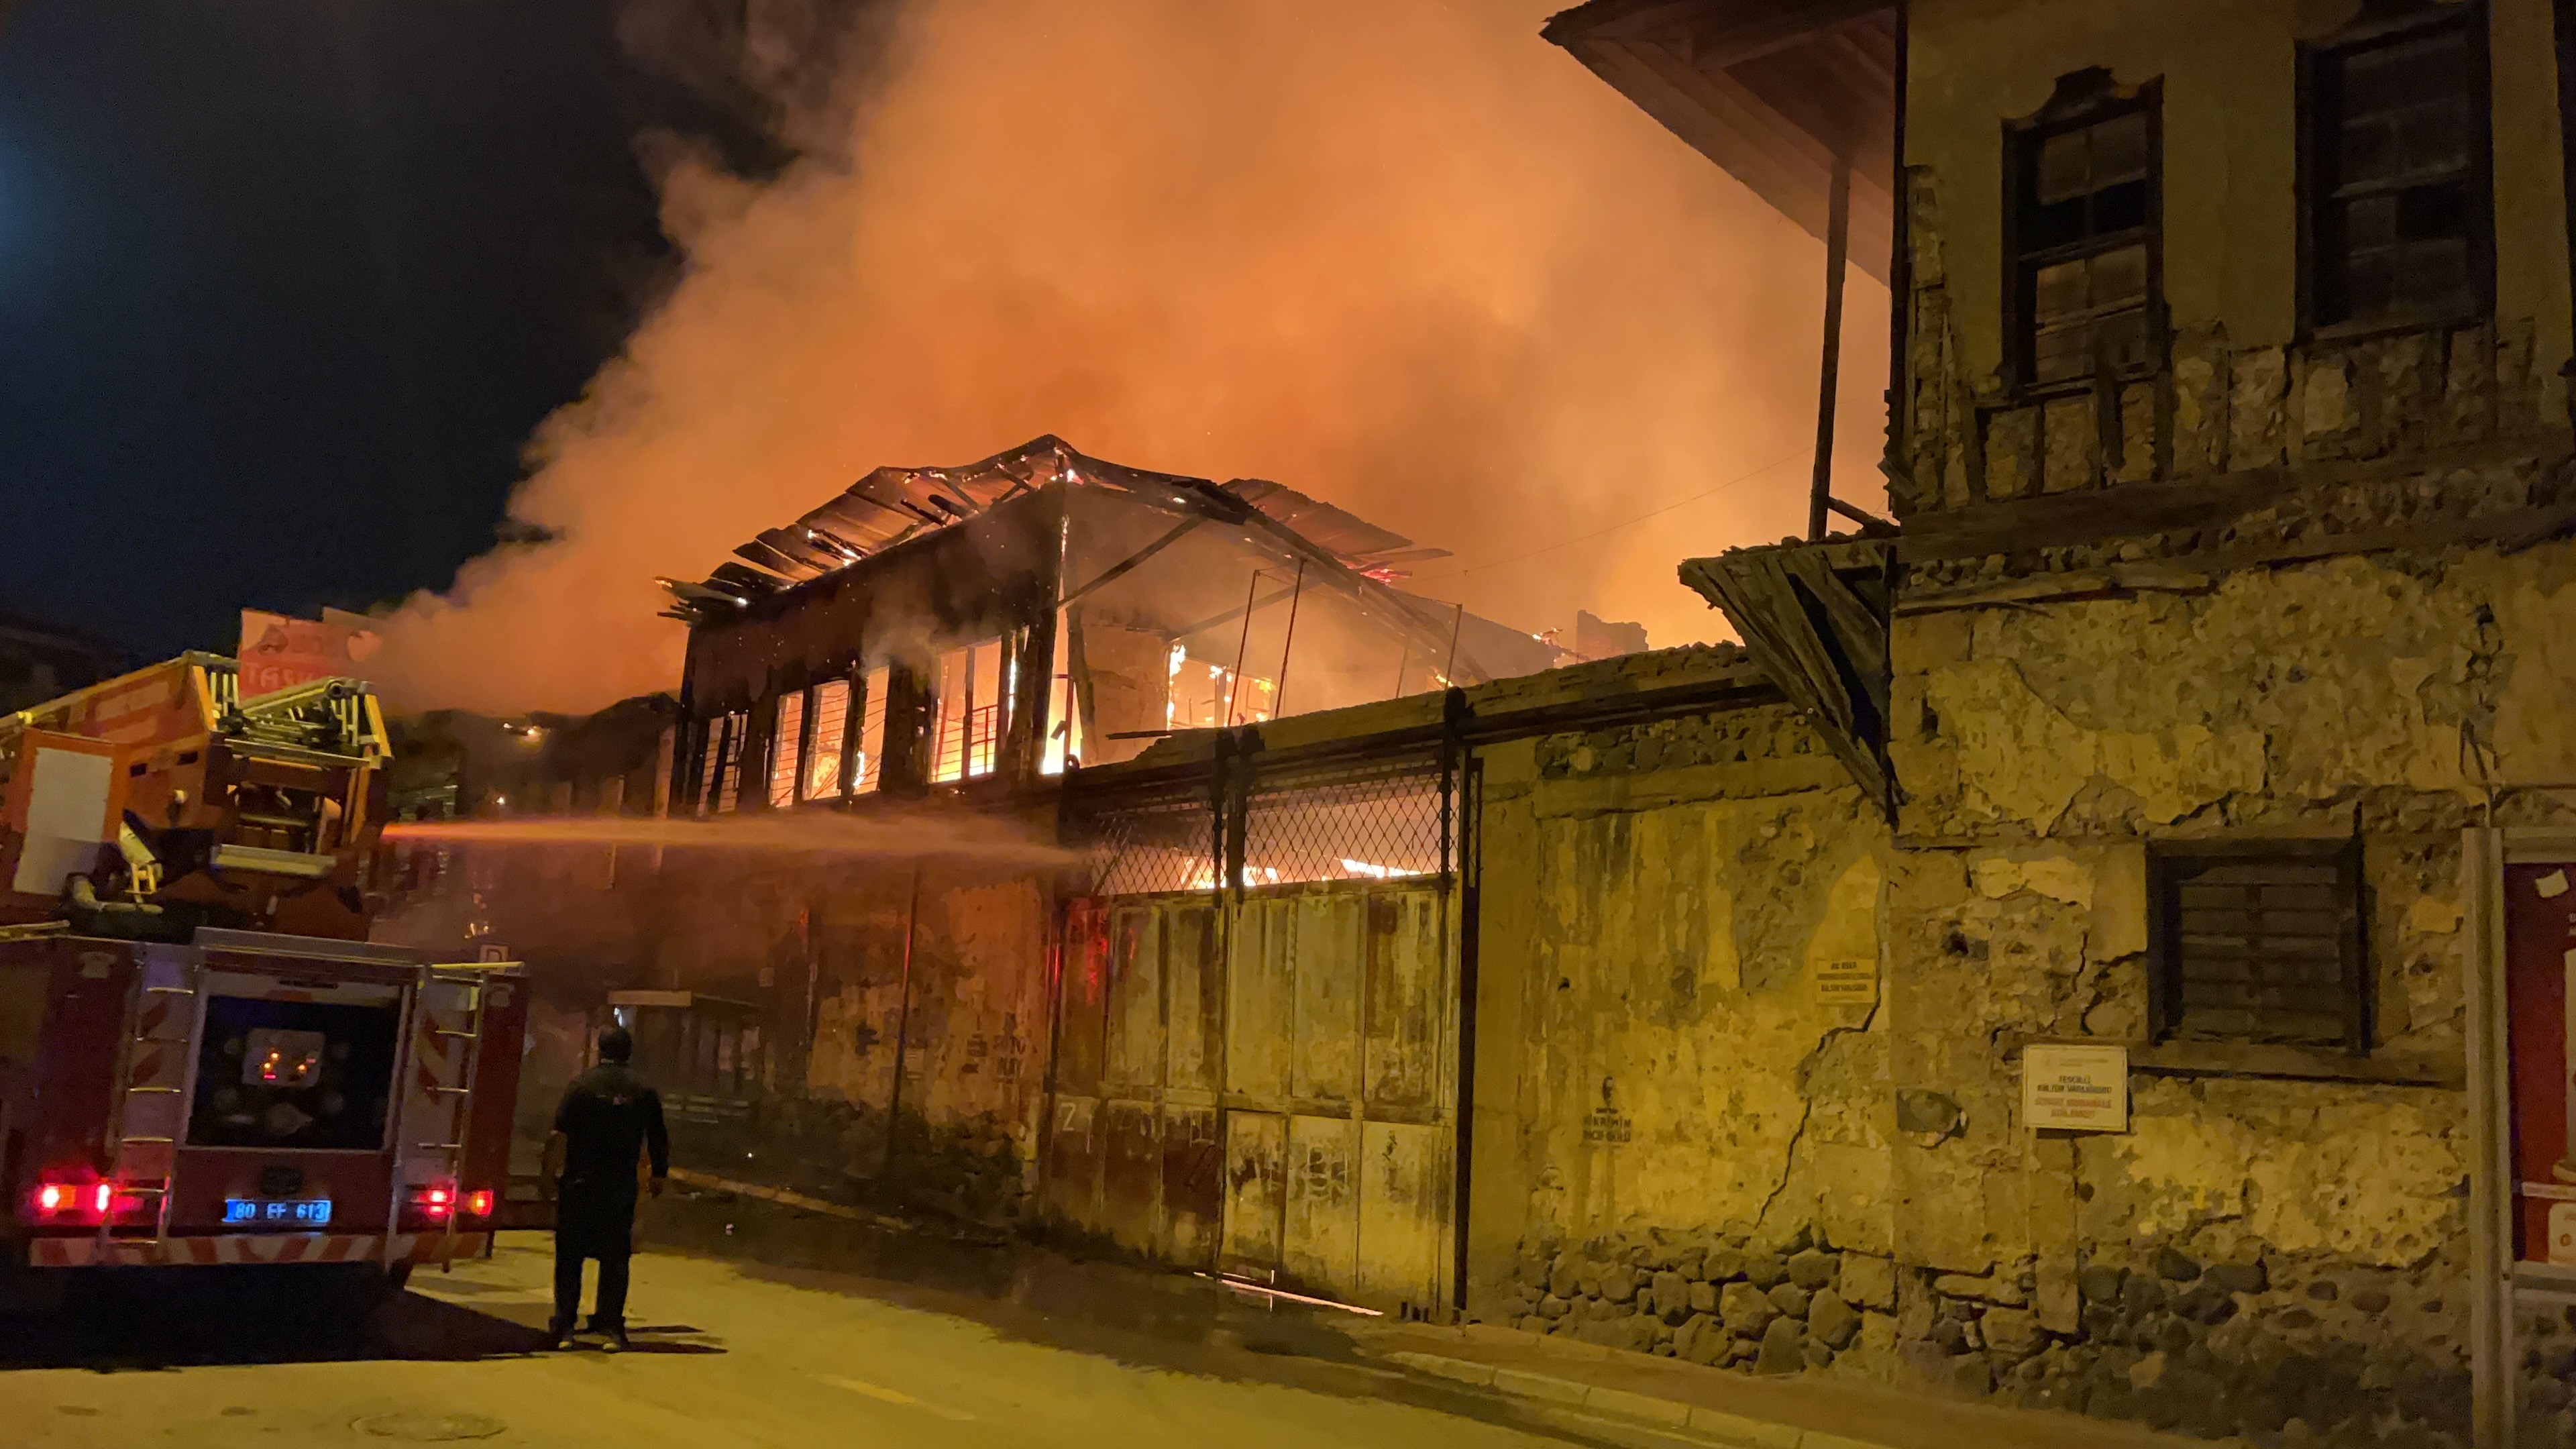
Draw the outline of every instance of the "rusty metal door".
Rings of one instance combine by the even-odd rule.
[[[1448,894],[1435,883],[1332,883],[1246,893],[1232,923],[1226,955],[1223,1271],[1285,1288],[1400,1313],[1424,1314],[1447,1299],[1455,1141],[1455,1042]]]
[[[1214,1268],[1222,1165],[1217,1106],[1223,997],[1220,910],[1212,895],[1178,899],[1078,903],[1070,915],[1049,1182],[1050,1208],[1057,1220],[1122,1249],[1187,1268]]]
[[[1427,1314],[1446,1299],[1451,1280],[1456,1026],[1448,892],[1433,882],[1336,882],[1247,892],[1238,904],[1211,894],[1081,901],[1069,912],[1047,1190],[1050,1217],[1080,1235],[1153,1259],[1397,1313]]]

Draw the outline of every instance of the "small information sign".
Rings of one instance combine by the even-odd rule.
[[[2024,1120],[2032,1128],[2102,1132],[2124,1132],[2128,1126],[2128,1079],[2127,1048],[2118,1044],[2031,1043],[2024,1050]]]
[[[2547,1216],[2547,1241],[2546,1262],[2556,1266],[2576,1266],[2576,1202],[2559,1201],[2550,1204]]]
[[[1875,960],[1821,960],[1814,963],[1812,970],[1817,1001],[1821,1004],[1843,1006],[1871,1006],[1878,1000],[1878,974]]]

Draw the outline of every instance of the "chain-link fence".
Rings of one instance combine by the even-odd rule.
[[[1120,896],[1215,890],[1219,877],[1213,788],[1203,783],[1192,789],[1085,804],[1075,820],[1078,843],[1092,855],[1096,894]]]
[[[1073,811],[1076,838],[1093,853],[1096,894],[1117,896],[1216,890],[1221,883],[1243,890],[1323,881],[1421,878],[1449,871],[1454,855],[1443,846],[1451,814],[1445,764],[1437,751],[1381,759],[1265,767],[1258,757],[1219,759],[1194,781],[1139,794],[1084,801]]]
[[[1448,864],[1443,848],[1442,777],[1438,757],[1367,762],[1325,770],[1310,769],[1257,777],[1247,791],[1240,817],[1242,887],[1249,888],[1319,881],[1386,879],[1440,875]]]

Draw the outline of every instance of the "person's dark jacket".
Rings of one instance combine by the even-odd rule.
[[[620,1200],[633,1213],[636,1187],[636,1152],[652,1152],[652,1177],[670,1177],[670,1136],[662,1127],[662,1095],[626,1062],[602,1062],[573,1080],[554,1116],[554,1129],[564,1135],[564,1207],[579,1207],[583,1200],[613,1205]]]

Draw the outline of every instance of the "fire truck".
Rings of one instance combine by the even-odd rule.
[[[295,1267],[300,1282],[353,1285],[370,1300],[400,1287],[415,1266],[483,1253],[508,1186],[509,1145],[527,1003],[521,969],[509,963],[447,963],[369,940],[390,749],[379,702],[363,682],[330,678],[244,699],[233,660],[193,653],[0,719],[0,1204],[0,1268],[58,1286],[74,1269]]]

